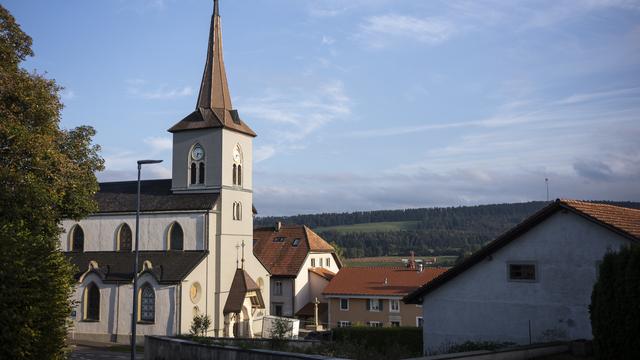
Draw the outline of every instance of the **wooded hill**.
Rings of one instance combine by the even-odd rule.
[[[463,255],[476,250],[545,206],[547,202],[529,202],[525,203],[500,204],[438,208],[427,208],[396,210],[362,211],[349,213],[329,213],[302,215],[283,217],[257,217],[254,226],[272,226],[278,221],[288,224],[304,224],[314,229],[327,241],[336,243],[344,251],[344,255],[348,258],[398,255],[407,257],[410,251],[414,251],[418,255]],[[640,203],[624,202],[606,202],[615,205],[640,209]]]

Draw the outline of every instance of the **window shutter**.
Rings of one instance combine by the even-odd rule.
[[[385,302],[381,299],[377,300],[379,301],[379,310],[382,311],[383,311],[383,304]]]
[[[366,306],[367,311],[369,311],[371,308],[371,300],[369,299],[367,299]]]

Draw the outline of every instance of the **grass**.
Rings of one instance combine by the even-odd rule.
[[[419,221],[399,221],[397,222],[381,222],[334,226],[326,227],[318,227],[313,230],[317,232],[334,231],[340,233],[361,233],[382,232],[399,231],[416,230],[418,227]]]
[[[345,259],[346,266],[351,267],[377,267],[381,266],[398,267],[404,266],[401,260],[403,258],[408,258],[408,256],[385,256],[381,257],[375,257],[361,258]],[[435,264],[425,266],[449,267],[453,265],[457,257],[455,256],[436,256],[437,260]],[[430,258],[434,256],[416,256],[416,259]]]

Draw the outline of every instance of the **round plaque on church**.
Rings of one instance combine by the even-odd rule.
[[[200,285],[197,281],[191,285],[190,292],[190,298],[193,303],[196,304],[198,303],[201,297],[202,290]]]

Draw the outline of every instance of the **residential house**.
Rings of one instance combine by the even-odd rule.
[[[408,267],[345,267],[333,278],[323,292],[328,301],[328,319],[331,328],[352,326],[357,324],[371,326],[422,326],[422,310],[419,305],[402,303],[402,298],[418,286],[432,280],[444,272],[446,268],[426,268],[410,266]]]
[[[308,227],[301,225],[285,225],[278,223],[273,227],[258,228],[254,230],[254,253],[256,257],[270,273],[270,307],[272,315],[294,317],[310,320],[307,324],[311,323],[315,313],[314,299],[318,298],[321,323],[326,323],[326,301],[322,295],[323,289],[340,269],[342,264],[333,247]]]
[[[205,66],[195,110],[168,130],[173,136],[172,179],[141,181],[139,234],[138,299],[135,305],[132,300],[134,271],[137,181],[101,183],[95,198],[98,208],[96,212],[81,220],[65,219],[62,224],[63,232],[60,236],[60,247],[67,257],[79,270],[76,276],[78,282],[73,299],[77,305],[70,318],[73,324],[72,337],[104,341],[128,342],[131,334],[131,320],[134,309],[139,309],[136,320],[138,335],[172,335],[188,333],[194,314],[207,314],[212,320],[209,336],[253,336],[252,324],[267,312],[264,302],[269,299],[268,288],[258,286],[267,280],[267,271],[253,255],[252,178],[252,144],[255,134],[232,107],[222,54],[221,18],[216,0],[211,21]]]
[[[589,311],[592,289],[597,278],[599,265],[605,254],[640,241],[640,211],[611,205],[571,200],[556,200],[433,281],[426,283],[403,299],[409,304],[422,304],[424,323],[424,352],[428,354],[446,351],[453,344],[469,341],[492,341],[525,344],[557,340],[592,339]]]

